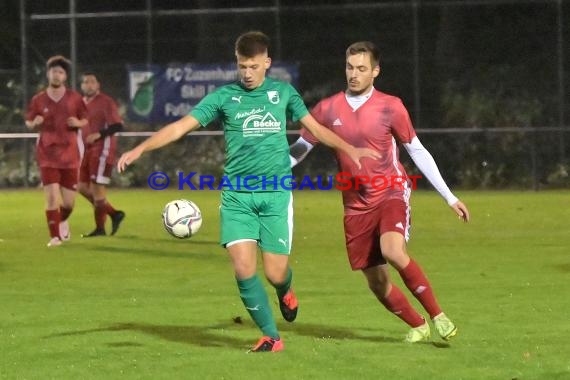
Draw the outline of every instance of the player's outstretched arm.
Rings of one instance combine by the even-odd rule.
[[[317,122],[312,115],[308,114],[300,120],[301,124],[309,130],[313,136],[326,145],[332,148],[341,150],[347,154],[355,163],[359,169],[361,168],[360,159],[366,157],[377,159],[381,158],[381,154],[374,150],[367,148],[357,148],[351,145],[331,131]]]
[[[433,157],[421,143],[418,137],[414,137],[410,143],[404,143],[403,145],[416,165],[442,197],[446,200],[448,204],[460,218],[466,222],[468,222],[470,218],[469,212],[467,208],[451,191],[445,182],[437,166]]]
[[[131,150],[123,154],[120,158],[117,164],[117,168],[119,172],[123,172],[127,166],[131,164],[135,161],[145,152],[157,149],[177,140],[186,134],[200,127],[199,121],[192,116],[188,115],[175,122],[167,125]]]

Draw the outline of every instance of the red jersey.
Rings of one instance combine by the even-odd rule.
[[[65,93],[61,99],[56,102],[49,97],[45,90],[37,94],[31,99],[26,116],[26,120],[32,120],[38,115],[42,116],[44,120],[39,129],[39,136],[36,147],[36,158],[40,167],[47,167],[63,169],[79,168],[80,164],[80,155],[78,145],[78,137],[77,128],[72,128],[67,125],[67,119],[70,117],[75,117],[79,119],[87,119],[87,110],[83,102],[81,95],[75,91],[66,88]]]
[[[403,200],[407,203],[411,190],[406,172],[399,160],[399,152],[398,143],[409,143],[416,136],[408,113],[401,100],[397,97],[383,93],[374,89],[369,98],[358,108],[354,111],[348,102],[345,93],[341,92],[319,102],[311,112],[316,120],[353,146],[362,148],[367,147],[377,151],[383,156],[377,160],[366,158],[361,160],[362,168],[359,170],[350,158],[341,151],[336,150],[336,156],[340,172],[349,173],[348,177],[363,176],[370,179],[372,183],[361,183],[357,190],[355,185],[343,191],[343,201],[346,214],[357,214],[367,212],[377,207],[379,203],[391,199],[398,199]],[[319,141],[306,130],[302,129],[301,136],[314,145]]]
[[[98,140],[91,144],[87,144],[85,140],[88,135],[106,129],[108,126],[123,122],[118,112],[118,108],[114,100],[109,96],[101,92],[85,103],[88,111],[89,125],[82,130],[82,136],[84,140],[86,149],[90,151],[96,151],[105,155],[109,164],[113,164],[116,147],[116,136],[106,136]]]

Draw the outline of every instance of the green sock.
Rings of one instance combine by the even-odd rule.
[[[274,338],[279,338],[279,334],[273,317],[271,308],[269,304],[268,298],[262,283],[256,273],[253,277],[246,279],[237,279],[237,282],[241,299],[253,320],[261,330],[264,336],[268,336]]]
[[[276,290],[277,295],[280,300],[289,290],[291,286],[292,278],[292,271],[290,267],[289,266],[286,278],[284,282],[280,284],[272,284]]]

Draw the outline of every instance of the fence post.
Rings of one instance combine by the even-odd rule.
[[[537,164],[536,141],[536,132],[537,131],[533,130],[530,132],[531,142],[531,173],[533,184],[533,188],[534,192],[539,190],[539,185],[537,169]]]
[[[27,45],[27,24],[26,15],[25,0],[20,0],[20,14],[21,56],[21,87],[22,85],[21,97],[23,116],[25,117],[26,106],[28,99],[28,79],[27,68],[28,64]],[[29,155],[30,148],[28,139],[25,139],[24,144],[24,163],[25,169],[24,186],[29,188],[30,162]]]
[[[565,103],[564,72],[564,40],[562,0],[557,0],[557,34],[558,80],[558,126],[564,129],[565,123]],[[565,149],[565,134],[563,129],[560,132],[559,146],[560,162],[561,166],[566,164]]]

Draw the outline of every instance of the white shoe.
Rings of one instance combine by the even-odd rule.
[[[424,341],[428,341],[430,338],[430,329],[429,325],[426,320],[424,324],[414,328],[411,328],[405,338],[405,342],[414,343]]]
[[[70,240],[71,236],[69,225],[67,219],[66,221],[62,221],[59,226],[60,236],[62,241],[66,241]]]
[[[457,328],[453,322],[443,313],[442,313],[437,316],[433,318],[434,327],[443,340],[449,340],[457,334]]]
[[[54,237],[47,243],[47,247],[51,247],[58,246],[62,244],[62,242],[59,237]]]

